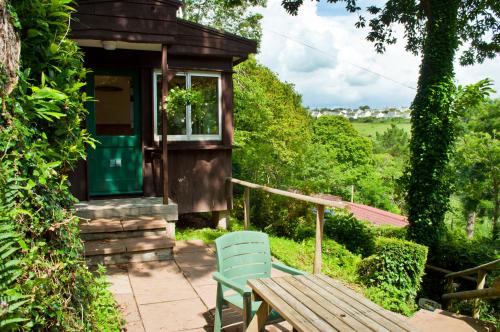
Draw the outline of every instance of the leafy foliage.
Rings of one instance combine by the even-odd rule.
[[[377,153],[387,153],[394,157],[403,157],[408,154],[409,140],[409,136],[405,130],[397,127],[393,122],[390,126],[386,131],[381,134],[377,132],[375,137],[374,152]]]
[[[15,282],[22,274],[22,261],[16,258],[15,254],[21,249],[20,245],[26,248],[26,244],[19,238],[18,234],[13,232],[10,225],[0,224],[0,329],[5,330],[11,329],[17,325],[26,321],[26,319],[20,316],[17,309],[28,301],[27,297],[14,288]]]
[[[448,162],[455,137],[455,122],[457,114],[453,112],[452,108],[455,89],[453,83],[454,74],[453,61],[459,45],[468,45],[468,49],[463,53],[460,59],[462,64],[471,64],[495,57],[500,51],[500,36],[498,26],[500,7],[494,2],[486,0],[474,1],[451,0],[447,1],[435,0],[418,1],[414,0],[403,1],[389,0],[382,6],[375,4],[367,5],[366,13],[362,12],[356,25],[359,29],[368,25],[369,29],[367,39],[373,42],[378,52],[384,52],[386,46],[396,42],[394,25],[399,24],[403,26],[407,42],[406,49],[415,54],[422,54],[417,93],[411,107],[412,111],[412,131],[410,149],[410,163],[405,177],[401,183],[406,189],[406,206],[410,223],[409,236],[416,241],[430,245],[435,244],[444,233],[444,218],[448,205],[452,182],[449,176]],[[347,12],[356,13],[362,10],[357,0],[327,0],[331,3],[345,3]],[[290,14],[296,14],[304,0],[284,0],[283,6]],[[371,15],[367,19],[365,14]]]
[[[251,10],[253,8],[266,6],[267,0],[233,0],[229,1],[221,0],[187,0],[183,2],[182,17],[185,19],[240,35],[260,42],[262,35],[262,29],[260,25],[262,15]]]
[[[325,216],[324,234],[339,243],[345,245],[348,250],[356,254],[360,254],[364,257],[371,255],[373,253],[375,246],[375,235],[372,228],[368,223],[356,219],[352,214],[344,212],[337,212],[334,214]]]
[[[366,294],[376,301],[382,298],[386,299],[382,304],[391,309],[407,314],[411,312],[414,301],[419,290],[426,263],[428,249],[424,246],[408,241],[392,238],[385,238],[381,237],[377,239],[375,247],[375,254],[362,260],[358,267],[361,281],[368,286],[379,288]],[[381,296],[381,291],[386,294]]]
[[[80,125],[87,112],[84,106],[88,96],[81,92],[86,72],[83,66],[82,56],[75,43],[67,39],[68,25],[72,9],[67,0],[12,1],[12,8],[19,20],[17,25],[22,45],[19,84],[9,97],[4,98],[0,126],[0,225],[11,230],[5,234],[17,234],[9,238],[17,243],[6,252],[1,262],[5,266],[17,267],[8,284],[9,290],[0,292],[3,301],[7,298],[9,330],[119,330],[122,322],[111,294],[107,291],[104,277],[97,277],[87,269],[82,255],[83,247],[78,232],[78,220],[70,213],[74,200],[69,192],[68,174],[77,160],[85,157],[85,148],[95,143],[85,130],[81,130]],[[0,247],[13,245],[11,240]]]

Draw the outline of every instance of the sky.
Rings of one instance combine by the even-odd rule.
[[[259,53],[257,59],[279,75],[280,79],[295,85],[297,91],[302,95],[304,104],[309,107],[347,107],[354,108],[365,104],[373,108],[409,106],[414,96],[418,73],[420,58],[404,50],[405,43],[401,28],[397,30],[398,43],[388,46],[384,54],[376,53],[372,43],[365,40],[367,30],[354,28],[357,16],[347,13],[341,4],[329,4],[324,0],[320,2],[305,0],[297,16],[291,16],[281,7],[281,0],[268,0],[267,7],[258,11],[263,14],[263,36]],[[456,80],[461,85],[473,83],[487,77],[496,81],[495,90],[500,90],[500,59],[496,58],[478,65],[463,67],[456,63]],[[369,1],[363,0],[360,6],[364,8]],[[498,93],[493,97],[499,97]]]

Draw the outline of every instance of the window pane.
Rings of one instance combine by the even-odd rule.
[[[209,77],[191,76],[191,88],[201,94],[200,102],[191,105],[192,135],[219,135],[219,104],[218,77]]]
[[[176,107],[172,107],[171,105],[167,105],[168,109],[167,111],[168,117],[168,128],[167,135],[186,135],[186,106],[179,105]],[[158,106],[157,104],[157,131],[158,135],[161,135],[162,129],[162,116],[161,112],[162,94],[162,76],[157,74],[157,90],[156,88]],[[169,82],[169,91],[175,87],[185,89],[186,85],[186,76],[176,76]]]
[[[95,75],[95,100],[96,133],[98,135],[115,136],[133,135],[133,93],[132,78],[128,76]]]

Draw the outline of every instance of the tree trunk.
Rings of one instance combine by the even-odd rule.
[[[496,177],[494,177],[493,182],[493,187],[494,202],[493,219],[493,223],[492,236],[493,240],[497,240],[499,237],[500,230],[499,228],[498,221],[500,209],[499,192],[499,185],[498,181]]]
[[[12,18],[6,6],[6,0],[0,0],[0,96],[9,95],[17,83],[18,76],[17,75],[19,66],[20,46],[20,42],[17,34],[11,22]]]
[[[469,211],[467,217],[467,224],[466,226],[467,238],[472,239],[474,234],[474,229],[476,218],[476,212],[474,211]]]
[[[427,17],[426,34],[416,96],[412,104],[412,133],[410,147],[410,167],[411,171],[407,180],[407,198],[408,214],[410,225],[409,236],[418,242],[431,246],[440,238],[444,230],[444,216],[448,206],[450,191],[450,184],[446,174],[449,157],[449,152],[454,140],[451,106],[451,99],[454,88],[453,76],[454,78],[453,61],[458,44],[457,29],[457,20],[459,0],[422,0],[421,4]]]

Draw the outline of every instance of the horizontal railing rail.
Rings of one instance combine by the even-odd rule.
[[[228,206],[230,210],[232,207],[232,184],[237,184],[244,187],[243,199],[244,211],[244,228],[248,230],[250,223],[250,189],[258,190],[273,194],[298,200],[314,204],[316,205],[316,225],[315,246],[315,250],[313,268],[314,273],[321,273],[322,255],[322,245],[325,207],[338,208],[345,208],[345,204],[341,201],[330,200],[319,197],[310,196],[265,186],[233,178],[226,178],[226,191]]]
[[[492,287],[485,288],[487,275],[488,271],[500,269],[500,259],[471,268],[456,272],[452,272],[445,275],[445,278],[447,282],[447,293],[442,296],[443,301],[448,307],[452,299],[453,300],[461,300],[474,299],[473,308],[473,318],[479,318],[480,310],[480,299],[495,298],[500,298],[500,279],[498,279],[494,282]],[[466,291],[454,292],[454,287],[453,282],[454,278],[471,278],[467,276],[476,274],[476,289]]]
[[[453,272],[446,275],[445,278],[451,278],[470,275],[477,273],[482,270],[487,271],[498,269],[500,268],[500,259],[497,259],[497,260],[487,263],[471,268],[464,270],[456,272]]]

